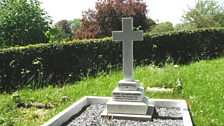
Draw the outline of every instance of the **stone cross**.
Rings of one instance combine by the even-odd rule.
[[[152,119],[153,109],[154,111],[154,105],[149,105],[149,101],[147,97],[144,96],[144,87],[139,87],[139,82],[138,80],[134,80],[133,75],[133,41],[139,41],[143,40],[143,31],[133,31],[133,19],[131,18],[123,18],[122,21],[122,31],[118,31],[112,32],[113,41],[123,41],[122,45],[123,49],[123,68],[124,78],[118,82],[118,86],[113,90],[112,95],[112,99],[107,102],[107,105],[106,110],[100,115],[103,116],[116,118],[127,119],[139,119],[148,120]]]
[[[134,79],[133,76],[133,41],[142,41],[143,39],[143,31],[133,31],[133,18],[123,18],[122,21],[122,31],[113,31],[112,34],[113,41],[123,41],[122,45],[123,51],[123,80],[132,81]]]

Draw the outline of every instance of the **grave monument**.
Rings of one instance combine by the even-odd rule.
[[[154,108],[154,105],[149,105],[148,100],[150,99],[146,97],[144,97],[144,89],[143,87],[139,87],[139,82],[138,80],[134,80],[133,65],[133,41],[142,41],[143,39],[143,31],[133,31],[133,19],[131,18],[123,18],[122,21],[122,31],[113,31],[112,34],[113,41],[122,41],[123,71],[123,79],[118,82],[118,86],[113,90],[112,95],[112,99],[108,101],[106,105],[107,105],[106,110],[100,115],[103,116],[110,116],[114,118],[120,118],[124,119],[126,118],[145,120],[150,120],[152,117],[153,112]]]
[[[122,119],[139,120],[147,121],[151,119],[153,124],[152,116],[154,111],[154,107],[161,108],[179,108],[181,112],[181,116],[183,117],[183,126],[192,126],[192,123],[188,108],[185,100],[160,99],[150,99],[144,96],[144,88],[139,86],[139,81],[134,79],[133,70],[133,41],[143,41],[143,31],[133,31],[133,18],[122,18],[122,31],[116,31],[112,33],[113,39],[115,41],[123,41],[123,75],[124,73],[123,79],[118,82],[118,86],[114,89],[112,93],[112,97],[105,97],[87,96],[77,101],[60,113],[55,116],[44,124],[42,126],[59,126],[68,121],[75,115],[79,115],[83,108],[90,105],[97,104],[106,104],[106,110],[101,113],[101,117],[118,118]],[[78,118],[80,120],[76,123],[86,122],[90,125],[89,121],[92,122],[99,121],[95,115],[95,111],[92,111],[92,113],[86,117]],[[167,116],[164,118],[160,118],[164,124],[164,119],[166,120]],[[91,119],[88,121],[82,121],[88,119],[87,118]],[[174,122],[179,120],[177,118]],[[86,113],[89,114],[90,111]],[[132,124],[135,125],[136,123]],[[138,121],[136,122],[142,122]]]

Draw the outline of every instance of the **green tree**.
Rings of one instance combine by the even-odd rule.
[[[170,22],[163,22],[165,23],[161,23],[157,25],[153,28],[151,32],[162,32],[173,31],[174,29],[173,24]]]
[[[151,30],[154,29],[156,25],[156,23],[153,19],[149,18],[147,19],[146,20],[148,28],[147,32],[153,31]]]
[[[183,17],[183,21],[184,25],[186,25],[190,26],[194,28],[198,28],[213,27],[217,27],[224,26],[224,10],[223,5],[218,2],[214,0],[198,0],[195,6],[195,7],[189,9],[189,11],[187,11]]]
[[[24,45],[37,43],[44,42],[48,42],[48,38],[45,36],[45,32],[49,30],[49,25],[51,21],[49,17],[46,12],[42,9],[40,7],[40,2],[36,0],[2,0],[0,3],[0,44],[6,46]]]
[[[81,19],[75,19],[77,18],[73,19],[74,20],[70,21],[71,27],[71,29],[73,33],[82,26],[82,24]]]
[[[45,32],[45,34],[49,40],[49,43],[59,43],[63,41],[63,36],[59,28],[54,26],[55,27],[52,27],[49,31]]]
[[[54,27],[58,32],[59,35],[58,35],[61,40],[65,40],[66,41],[71,40],[72,34],[71,27],[71,23],[67,20],[61,20],[57,22],[54,26]]]
[[[189,30],[193,28],[189,23],[184,24],[180,23],[179,23],[175,25],[174,30],[178,31],[185,30]]]

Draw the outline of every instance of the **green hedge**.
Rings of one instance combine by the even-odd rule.
[[[121,42],[112,42],[111,37],[99,40],[87,40],[57,44],[44,44],[32,45],[24,47],[18,47],[0,50],[0,91],[15,89],[22,85],[30,84],[34,82],[40,84],[37,86],[43,86],[45,81],[50,76],[50,83],[61,83],[67,81],[69,82],[78,80],[87,75],[95,75],[99,72],[104,71],[108,71],[113,68],[121,66],[122,59]],[[167,59],[171,59],[176,63],[188,63],[194,59],[203,59],[219,57],[224,54],[224,29],[199,29],[199,30],[175,32],[171,32],[162,34],[153,34],[145,33],[143,42],[134,42],[134,52],[135,64],[164,63]]]
[[[185,64],[191,62],[192,60],[196,60],[214,58],[218,57],[222,55],[224,51],[224,29],[222,28],[213,28],[211,29],[200,29],[189,31],[170,32],[162,34],[152,34],[146,33],[144,37],[144,43],[135,43],[136,49],[135,48],[136,57],[135,57],[138,61],[139,62],[146,60],[152,60],[148,62],[146,62],[147,64],[152,62],[159,63],[164,63],[167,59],[171,59],[176,63],[181,64]]]

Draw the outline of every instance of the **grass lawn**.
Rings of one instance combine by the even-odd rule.
[[[187,100],[195,125],[199,126],[203,125],[208,126],[219,126],[224,125],[224,58],[220,58],[220,59],[196,62],[185,66],[180,66],[174,69],[173,65],[165,65],[162,69],[152,65],[145,67],[137,67],[135,71],[135,79],[141,80],[141,85],[145,87],[145,88],[150,86],[171,87],[176,88],[178,78],[180,79],[183,86],[182,90],[176,90],[173,94],[165,93],[149,93],[145,92],[145,95],[152,98],[168,98],[183,99]],[[114,71],[109,74],[102,74],[95,78],[87,78],[82,81],[72,84],[66,85],[62,87],[55,87],[49,86],[42,89],[36,89],[34,90],[27,88],[22,89],[17,91],[12,94],[4,93],[0,95],[0,125],[19,125],[34,126],[42,124],[83,96],[111,96],[112,90],[116,87],[117,83],[122,77],[121,71]],[[18,108],[16,103],[23,103],[28,104],[34,102],[53,105],[53,107],[49,109],[44,108],[40,109],[36,107]],[[61,98],[66,95],[68,97]]]

